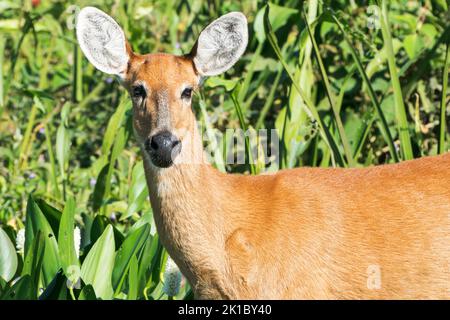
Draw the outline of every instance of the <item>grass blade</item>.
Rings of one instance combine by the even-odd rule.
[[[3,110],[4,104],[4,82],[3,69],[4,61],[5,47],[5,43],[6,41],[4,35],[0,35],[0,117],[1,115]]]
[[[82,56],[81,52],[80,47],[76,41],[75,42],[73,46],[74,46],[74,54],[73,77],[73,82],[72,86],[73,86],[72,98],[74,102],[78,102],[82,101],[83,97],[82,86]],[[74,39],[76,39],[75,30],[74,28]]]
[[[261,111],[257,121],[255,127],[256,130],[260,129],[263,125],[264,124],[264,120],[273,103],[276,91],[276,90],[281,79],[283,69],[282,65],[280,65],[277,71],[277,73],[273,82],[268,96]]]
[[[393,86],[395,106],[396,110],[396,118],[399,132],[400,142],[403,158],[405,160],[413,159],[413,153],[412,148],[405,107],[399,78],[397,73],[397,69],[393,47],[392,38],[390,30],[386,1],[382,0],[381,3],[380,17],[381,27],[384,43],[386,47],[388,59],[388,64],[390,72],[392,86]]]
[[[356,64],[358,70],[367,88],[369,96],[374,106],[378,116],[380,123],[380,130],[385,140],[388,145],[390,153],[395,162],[398,162],[399,160],[395,147],[393,138],[392,137],[385,117],[381,108],[381,106],[375,94],[375,92],[359,57],[345,30],[335,15],[336,14],[331,14],[333,19],[342,33],[346,42],[349,46],[351,54]]]
[[[250,141],[248,134],[248,128],[245,121],[243,114],[242,109],[238,100],[238,93],[241,85],[237,85],[233,91],[231,95],[231,98],[234,104],[241,128],[244,132],[245,136],[245,146],[246,156],[248,160],[249,164],[249,169],[251,173],[252,174],[256,174],[257,170],[253,160],[253,156],[251,148]]]
[[[438,154],[443,154],[446,150],[445,140],[446,134],[446,103],[447,95],[448,79],[448,75],[450,63],[450,56],[449,52],[450,48],[450,44],[448,42],[447,44],[445,62],[442,75],[443,79],[442,88],[442,95],[440,105],[440,120],[439,133],[438,150]]]
[[[294,87],[297,90],[308,109],[311,113],[313,117],[319,124],[322,135],[325,141],[331,150],[335,158],[337,163],[341,166],[345,166],[344,162],[338,148],[336,143],[328,128],[323,121],[314,105],[303,91],[298,85],[289,69],[288,65],[283,58],[274,33],[273,33],[268,16],[269,14],[270,7],[271,6],[267,5],[265,10],[264,19],[264,24],[265,28],[266,36],[268,40],[285,70],[291,80]]]
[[[309,24],[304,11],[303,12],[303,16],[308,32],[311,42],[312,42],[315,55],[321,74],[325,87],[327,96],[332,110],[339,134],[341,139],[347,162],[351,168],[355,166],[355,162],[353,158],[350,145],[346,134],[344,128],[340,114],[339,110],[336,106],[336,97],[332,91],[326,71],[321,57],[320,52]]]

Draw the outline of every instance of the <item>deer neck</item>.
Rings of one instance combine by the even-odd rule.
[[[194,286],[206,271],[215,270],[224,266],[224,246],[227,230],[227,224],[224,220],[226,216],[220,212],[220,197],[222,185],[219,178],[222,174],[209,164],[203,151],[202,142],[196,125],[189,137],[184,137],[181,154],[177,157],[180,161],[167,169],[156,168],[148,157],[144,156],[144,164],[155,221],[161,241],[183,273]]]

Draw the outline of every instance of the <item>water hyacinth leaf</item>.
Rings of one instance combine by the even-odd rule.
[[[104,232],[107,226],[112,226],[114,234],[114,238],[116,246],[116,248],[120,247],[124,239],[124,238],[123,234],[112,225],[110,220],[105,216],[98,214],[94,219],[92,223],[91,228],[90,237],[91,243],[95,243],[98,239]]]
[[[0,300],[36,300],[36,293],[33,289],[33,282],[30,275],[25,275],[18,280],[12,287],[6,289],[0,296]]]
[[[95,243],[89,252],[82,265],[81,270],[81,277],[85,284],[91,284],[95,291],[95,295],[103,299],[111,299],[113,295],[113,291],[111,278],[114,265],[115,251],[114,234],[112,226],[108,225],[100,238]]]
[[[43,275],[43,282],[45,286],[51,282],[58,271],[60,266],[59,252],[55,234],[41,210],[30,195],[27,205],[27,210],[25,230],[25,256],[27,256],[33,240],[39,231],[41,232],[45,243],[45,253],[44,253],[42,269]]]
[[[134,213],[142,209],[143,206],[148,197],[148,191],[143,163],[144,162],[140,161],[133,167],[131,184],[128,195],[128,207],[126,213],[120,218],[123,220],[129,217]]]
[[[74,238],[74,225],[75,205],[75,201],[73,198],[69,198],[66,203],[61,219],[61,221],[58,238],[58,242],[61,261],[61,264],[65,274],[67,275],[69,271],[69,267],[79,267],[79,263],[75,247]]]
[[[150,269],[152,262],[154,255],[155,257],[157,247],[155,244],[158,242],[152,240],[156,239],[152,236],[150,234],[147,238],[145,243],[143,247],[139,262],[138,276],[139,284],[138,292],[143,292],[147,282],[148,277],[151,275],[151,269]]]
[[[194,300],[194,294],[192,290],[193,289],[189,289],[186,293],[183,299],[184,300]]]
[[[155,235],[151,244],[150,250],[153,252],[152,261],[150,266],[149,275],[146,286],[151,292],[155,289],[160,281],[160,275],[162,264],[164,250],[158,235]],[[147,250],[147,246],[145,249]]]
[[[144,245],[147,239],[150,234],[150,224],[146,224],[141,227],[133,232],[125,239],[122,245],[119,249],[116,256],[113,273],[112,280],[113,286],[115,290],[116,294],[120,292],[122,286],[131,262],[133,256],[137,256]]]
[[[103,204],[104,194],[105,196],[106,182],[107,176],[110,164],[108,162],[101,170],[96,180],[95,186],[92,197],[92,207],[94,212],[97,212]]]
[[[43,235],[39,230],[34,238],[29,250],[25,257],[24,264],[22,272],[22,276],[28,275],[31,276],[31,285],[33,292],[33,296],[37,294],[37,292],[41,278],[42,264],[43,264],[45,245],[45,240]]]
[[[131,103],[128,98],[129,97],[124,97],[121,101],[118,107],[115,112],[111,117],[108,123],[107,128],[103,137],[102,154],[109,154],[111,147],[113,146],[114,140],[118,131],[119,127],[121,127],[123,123],[124,116],[126,111],[131,108]]]
[[[111,154],[107,173],[105,179],[105,187],[103,197],[102,204],[107,200],[110,194],[111,188],[111,180],[115,164],[118,157],[123,150],[127,141],[129,137],[130,133],[128,126],[124,127],[120,127],[115,139],[113,148]],[[106,214],[106,206],[103,206],[102,214]]]
[[[156,230],[154,225],[152,226],[153,221],[154,223],[152,210],[145,210],[142,214],[140,218],[130,227],[128,233],[130,234],[141,227],[146,224],[148,224],[153,227],[153,230],[150,231],[150,234],[154,234],[155,230]]]
[[[97,298],[95,294],[95,291],[92,285],[87,285],[85,286],[84,286],[79,295],[78,300],[97,300]]]
[[[134,300],[137,298],[138,294],[139,283],[138,280],[138,260],[136,256],[137,255],[133,255],[131,259],[130,264],[128,275],[128,300]]]
[[[66,103],[63,107],[61,114],[61,123],[57,130],[56,141],[56,156],[59,166],[61,176],[65,181],[66,175],[66,166],[68,162],[69,157],[68,157],[70,149],[70,134],[67,128],[65,123],[68,111],[70,107],[70,103]]]
[[[275,32],[280,28],[284,26],[292,15],[298,14],[298,10],[292,8],[284,7],[272,3],[268,3],[267,5],[260,9],[256,15],[254,22],[254,28],[256,37],[260,43],[265,42],[266,36],[264,29],[264,15],[266,8],[266,6],[270,6],[269,18],[270,24],[271,22],[273,32]]]
[[[3,292],[7,287],[8,289],[8,286],[6,282],[3,278],[0,277],[0,296],[1,298]]]
[[[226,91],[231,91],[235,87],[238,82],[237,80],[233,80],[218,78],[220,77],[213,77],[209,78],[205,81],[204,86],[207,88],[224,87]]]
[[[419,53],[423,47],[424,46],[423,39],[421,36],[415,33],[416,34],[406,35],[403,41],[403,46],[410,59],[414,59]]]
[[[0,228],[0,278],[1,278],[8,282],[12,279],[16,272],[18,264],[17,256],[15,248],[13,244],[4,230]]]
[[[55,234],[58,235],[59,231],[59,227],[61,218],[61,212],[52,206],[47,203],[42,199],[36,199],[35,201],[37,205],[38,205],[45,217],[46,218]]]
[[[439,7],[439,8],[445,12],[447,12],[448,8],[448,6],[447,1],[443,0],[436,0],[432,1],[432,2],[434,6],[435,5]]]
[[[67,292],[68,291],[67,284],[67,278],[64,276],[62,271],[60,270],[52,281],[45,289],[41,295],[39,296],[39,300],[66,300],[68,295]]]

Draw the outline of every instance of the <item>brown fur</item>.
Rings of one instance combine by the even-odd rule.
[[[128,89],[136,81],[142,81],[151,92],[144,105],[134,105],[134,126],[137,138],[140,143],[159,129],[155,120],[158,114],[157,94],[164,90],[169,100],[171,129],[182,141],[181,161],[164,170],[153,166],[143,150],[147,179],[156,225],[162,242],[191,284],[197,298],[264,299],[367,299],[450,298],[450,154],[408,161],[398,164],[359,169],[335,169],[303,168],[281,171],[276,174],[255,176],[223,174],[213,168],[204,160],[202,145],[191,106],[179,99],[182,86],[186,84],[196,87],[199,79],[190,58],[162,54],[139,56],[130,52],[131,59],[125,82]],[[379,267],[381,278],[380,288],[371,288],[367,285],[371,266]],[[194,163],[182,163],[189,155],[193,155]]]

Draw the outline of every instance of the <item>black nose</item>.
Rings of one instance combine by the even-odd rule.
[[[164,131],[156,134],[147,139],[145,145],[146,151],[150,154],[153,164],[159,167],[166,168],[171,166],[176,156],[180,153],[181,149],[181,144],[179,139],[168,131]]]

